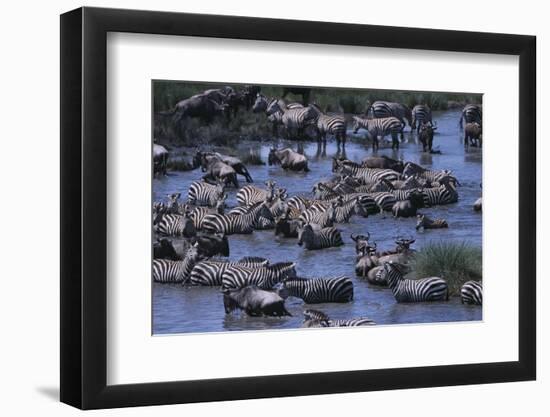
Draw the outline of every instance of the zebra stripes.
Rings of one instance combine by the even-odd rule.
[[[257,260],[243,260],[230,262],[213,260],[203,261],[195,265],[190,274],[190,282],[192,285],[207,286],[221,286],[223,273],[229,268],[235,266],[243,266],[255,268],[261,267],[267,265],[268,261],[259,259]]]
[[[323,211],[319,211],[315,209],[310,209],[304,212],[300,215],[299,220],[305,223],[314,223],[322,227],[328,227],[333,226],[336,218],[336,207],[338,204],[337,202],[333,202]]]
[[[281,120],[288,133],[296,129],[298,136],[302,135],[305,128],[309,125],[315,123],[316,119],[316,112],[311,107],[299,108],[294,108],[282,107],[278,99],[274,99],[269,105],[266,112],[269,116],[280,111],[282,114]]]
[[[283,289],[291,296],[301,298],[305,303],[312,304],[330,302],[334,302],[343,303],[353,301],[353,284],[350,278],[343,276],[332,278],[290,278],[283,281]]]
[[[199,181],[194,181],[190,186],[188,192],[188,203],[199,206],[206,206],[215,207],[217,203],[218,199],[222,197],[224,193],[224,185],[222,184],[213,185],[208,183]]]
[[[370,168],[364,167],[356,163],[349,161],[343,161],[335,160],[335,171],[344,175],[349,175],[357,178],[366,184],[375,183],[381,180],[385,180],[392,181],[401,178],[400,174],[390,169]]]
[[[339,230],[333,227],[329,227],[316,230],[309,223],[298,229],[298,245],[300,246],[304,245],[307,250],[314,250],[340,246],[344,244]]]
[[[423,196],[425,205],[429,206],[440,205],[452,204],[458,202],[458,194],[453,184],[442,184],[440,187],[426,188],[422,189]]]
[[[373,142],[373,149],[379,149],[379,138],[384,139],[384,136],[391,135],[392,139],[392,149],[399,149],[399,143],[398,134],[402,135],[404,124],[397,117],[389,117],[370,119],[365,119],[355,116],[353,118],[353,133],[357,133],[361,129],[366,129]]]
[[[403,170],[403,177],[408,178],[415,176],[421,178],[430,182],[437,182],[441,181],[444,177],[450,177],[453,179],[451,170],[432,170],[424,168],[422,166],[415,164],[411,162],[407,162]]]
[[[411,129],[414,130],[416,129],[417,133],[418,133],[422,124],[425,123],[432,122],[432,113],[430,108],[426,105],[422,104],[417,104],[419,105],[414,106],[412,110],[412,120]]]
[[[193,219],[190,218],[188,214],[181,215],[177,214],[166,214],[164,215],[160,214],[155,221],[154,229],[156,233],[166,236],[180,236],[191,237],[196,234],[196,230]]]
[[[482,126],[482,111],[481,107],[477,105],[469,104],[464,107],[462,111],[459,123],[460,128],[462,128],[464,122],[469,123],[477,123]]]
[[[236,197],[238,204],[242,206],[254,204],[260,202],[266,201],[270,201],[274,198],[275,186],[276,182],[271,180],[265,181],[266,189],[262,189],[256,186],[251,185],[247,185],[241,188],[237,193]]]
[[[482,283],[475,281],[471,280],[464,283],[460,290],[461,296],[461,301],[463,304],[482,305],[483,292],[482,287]]]
[[[444,279],[437,277],[433,277],[414,280],[408,279],[404,279],[403,275],[395,264],[390,262],[384,264],[384,269],[386,273],[386,279],[391,290],[395,298],[398,303],[409,302],[440,301],[444,301],[448,300],[448,285]]]
[[[343,115],[328,115],[323,113],[316,105],[313,104],[309,106],[316,112],[316,121],[315,121],[318,133],[318,140],[326,146],[326,140],[327,134],[333,135],[337,142],[338,148],[341,144],[345,145],[346,139],[347,125]]]
[[[256,286],[262,289],[270,289],[276,284],[289,277],[295,276],[295,263],[291,262],[281,262],[256,268],[241,266],[234,266],[228,267],[222,275],[222,289],[237,289],[252,285]]]
[[[261,217],[263,217],[272,221],[273,219],[271,212],[266,202],[253,204],[247,213],[240,214],[215,214],[207,215],[202,222],[203,228],[205,231],[222,233],[226,235],[237,234],[249,234],[253,232]]]
[[[366,109],[366,116],[370,116],[373,118],[379,118],[396,117],[402,124],[404,128],[405,122],[406,120],[411,127],[412,125],[412,116],[411,111],[406,105],[399,103],[395,102],[381,101],[376,101]]]
[[[153,281],[160,283],[183,283],[187,281],[192,270],[195,265],[199,260],[198,249],[196,245],[188,249],[184,259],[181,261],[175,261],[164,259],[153,259],[152,271]]]
[[[318,327],[352,327],[368,325],[375,325],[375,322],[370,319],[366,318],[338,319],[331,319],[323,312],[318,310],[310,309],[306,309],[304,312],[304,318],[303,327],[309,328]]]

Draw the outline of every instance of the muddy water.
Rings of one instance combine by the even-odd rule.
[[[309,252],[298,246],[295,239],[275,238],[273,230],[256,231],[251,235],[230,235],[230,260],[252,255],[267,257],[271,262],[295,261],[299,276],[316,277],[346,275],[354,280],[354,301],[346,304],[319,304],[312,307],[325,311],[332,318],[369,317],[379,324],[424,323],[481,320],[481,307],[463,306],[458,298],[451,298],[450,302],[407,304],[397,304],[389,289],[374,287],[354,276],[355,256],[354,243],[349,237],[350,233],[360,233],[368,230],[380,249],[392,248],[395,235],[403,234],[416,236],[416,249],[428,242],[439,239],[465,241],[482,246],[482,216],[472,211],[472,205],[480,195],[480,184],[482,176],[482,158],[480,149],[464,150],[458,125],[459,111],[434,113],[438,126],[437,134],[434,138],[434,149],[439,149],[442,154],[426,154],[421,152],[415,136],[406,130],[405,139],[397,152],[381,146],[377,153],[415,162],[432,169],[451,169],[460,182],[458,203],[421,210],[431,217],[444,217],[449,223],[449,229],[415,232],[415,219],[393,219],[389,214],[379,214],[365,218],[353,216],[349,224],[339,224],[345,243],[342,247]],[[294,317],[280,318],[252,318],[236,313],[229,315],[224,314],[222,298],[219,288],[187,287],[176,285],[163,285],[153,283],[153,330],[155,334],[289,328],[300,327],[303,319],[302,310],[307,306],[299,299],[291,297],[287,300],[287,307]],[[328,143],[326,155],[321,154],[315,143],[304,144],[304,151],[308,158],[311,171],[307,173],[284,172],[280,167],[250,166],[249,170],[257,185],[270,178],[276,180],[278,185],[287,189],[289,196],[310,193],[313,185],[321,179],[330,177],[332,160],[337,151],[334,143]],[[153,181],[154,200],[161,200],[170,192],[181,191],[185,197],[190,183],[203,175],[198,171],[180,172]],[[361,143],[348,142],[345,155],[350,159],[358,161],[373,152]],[[266,162],[270,144],[252,143],[248,146],[258,148]],[[236,205],[235,190],[230,189],[228,206]],[[297,143],[285,143],[296,149]]]

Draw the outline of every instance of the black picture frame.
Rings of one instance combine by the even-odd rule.
[[[291,396],[532,380],[536,378],[536,79],[536,38],[532,36],[439,30],[242,17],[94,8],[85,7],[61,15],[61,363],[61,401],[79,408],[87,409]],[[519,56],[519,313],[519,361],[509,362],[267,376],[107,386],[106,238],[107,184],[106,40],[108,32],[121,32],[312,43],[515,55]]]

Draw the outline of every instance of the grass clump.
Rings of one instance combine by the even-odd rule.
[[[460,294],[460,289],[465,282],[469,280],[482,281],[482,252],[481,248],[470,244],[466,242],[453,242],[442,241],[438,242],[431,242],[426,245],[415,254],[413,261],[413,269],[417,278],[421,278],[433,276],[441,277],[447,281],[449,288],[449,293],[451,296]]]

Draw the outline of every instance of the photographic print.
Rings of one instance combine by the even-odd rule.
[[[154,335],[170,334],[477,321],[482,320],[482,94],[222,83],[153,79],[152,84],[152,315]]]

